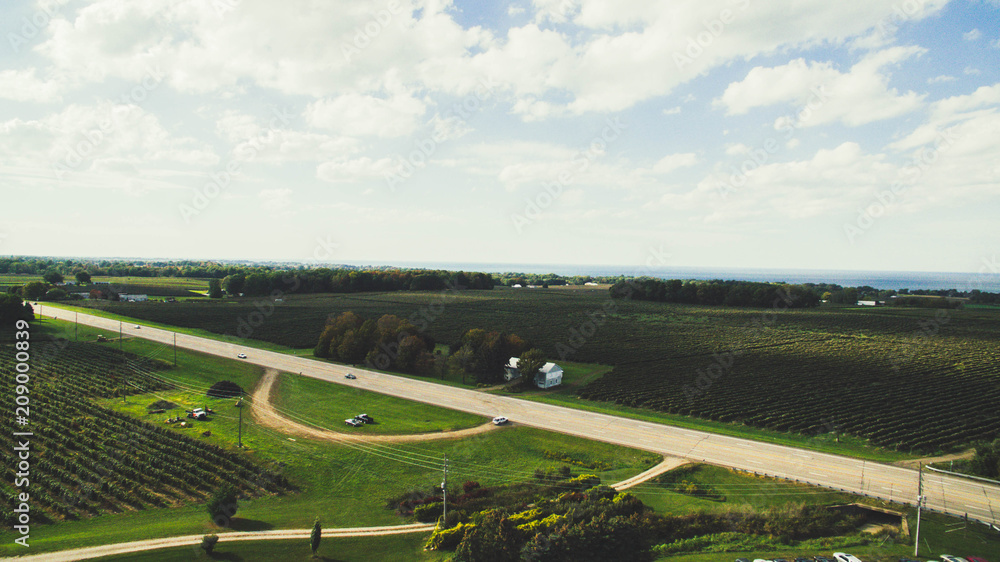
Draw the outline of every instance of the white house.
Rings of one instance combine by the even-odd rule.
[[[535,377],[535,384],[540,388],[550,388],[560,385],[562,380],[563,369],[554,363],[546,362],[539,370]],[[511,357],[505,367],[505,380],[509,381],[521,376],[517,366],[519,359],[518,357]]]
[[[144,302],[148,301],[148,295],[144,294],[127,294],[121,293],[119,295],[120,301],[125,302]]]

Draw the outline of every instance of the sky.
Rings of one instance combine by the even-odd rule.
[[[976,272],[996,262],[1000,203],[1000,10],[997,0],[727,1],[566,0],[464,1],[69,0],[7,1],[0,8],[0,255],[30,255],[282,260],[320,263],[469,262]]]

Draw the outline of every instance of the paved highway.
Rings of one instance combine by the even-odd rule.
[[[918,474],[916,470],[790,447],[737,438],[501,396],[374,372],[183,334],[176,334],[177,347],[235,359],[238,353],[246,353],[248,362],[331,382],[490,417],[504,415],[516,423],[586,438],[778,477],[912,505],[916,503]],[[953,476],[924,471],[923,487],[927,508],[1000,526],[1000,486]],[[173,344],[174,332],[148,327],[137,328],[133,324],[122,324],[123,334]],[[77,318],[80,323],[108,330],[110,334],[119,330],[119,321],[80,313]],[[49,308],[46,315],[72,319],[73,312]],[[358,376],[356,380],[344,379],[348,370]]]

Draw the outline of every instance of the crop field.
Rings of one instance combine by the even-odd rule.
[[[59,353],[32,363],[30,390],[31,469],[30,492],[34,517],[52,522],[79,519],[106,513],[122,513],[154,507],[178,505],[204,498],[224,481],[231,482],[249,496],[278,493],[286,489],[284,478],[242,456],[96,405],[95,400],[121,395],[123,372],[128,372],[124,381],[131,394],[161,390],[167,387],[149,374],[158,368],[155,362],[99,346],[68,343]],[[7,502],[2,514],[6,526],[14,525],[15,465],[6,466],[2,489]],[[0,347],[0,376],[8,388],[15,388],[15,353],[11,345]],[[14,413],[14,393],[5,393],[2,408]],[[0,437],[8,451],[17,445],[9,432]]]
[[[447,344],[472,327],[516,332],[544,350],[550,359],[614,365],[613,371],[579,390],[582,398],[807,435],[845,433],[868,439],[872,444],[917,453],[947,450],[1000,435],[1000,412],[990,404],[1000,403],[1000,315],[989,309],[939,311],[918,309],[826,308],[776,311],[610,300],[606,290],[498,290],[456,293],[413,293],[287,296],[282,304],[256,298],[176,303],[109,303],[105,310],[153,321],[205,329],[222,334],[242,335],[296,348],[312,348],[328,315],[351,310],[369,318],[392,313],[426,323],[428,333],[441,343]],[[256,315],[263,321],[254,326],[247,324]]]
[[[80,292],[88,292],[92,289],[109,288],[120,293],[134,293],[160,297],[181,297],[202,296],[199,292],[207,291],[208,283],[206,279],[171,277],[98,277],[93,277],[91,284],[79,286],[69,285],[61,287],[69,293]],[[8,287],[17,286],[36,281],[43,281],[42,276],[38,275],[12,274],[0,275],[0,290],[4,290]],[[72,282],[73,278],[69,275],[65,281]]]

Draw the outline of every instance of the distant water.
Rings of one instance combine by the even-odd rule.
[[[531,274],[555,273],[566,276],[582,275],[601,276],[638,276],[642,275],[667,279],[713,279],[799,283],[831,283],[843,286],[869,286],[879,289],[896,289],[925,290],[956,289],[962,291],[977,289],[990,292],[1000,292],[1000,272],[977,273],[831,270],[746,268],[686,267],[641,268],[618,266],[559,264],[555,265],[533,264],[474,263],[448,262],[397,262],[390,264],[398,267],[490,272],[495,273],[515,272]],[[352,265],[381,265],[357,262]]]

